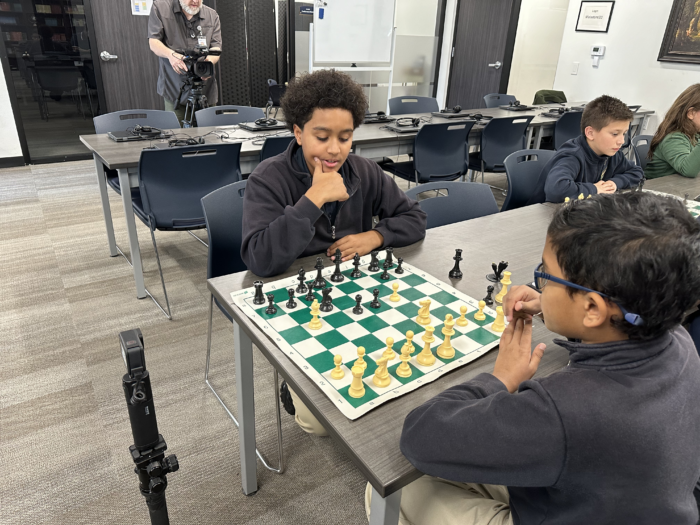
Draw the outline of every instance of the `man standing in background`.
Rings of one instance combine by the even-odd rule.
[[[166,111],[174,111],[181,122],[184,118],[185,107],[189,91],[181,92],[187,67],[182,60],[183,54],[180,52],[191,50],[201,44],[200,39],[204,39],[204,45],[210,49],[221,49],[221,31],[219,17],[216,11],[202,4],[202,0],[155,0],[150,13],[148,27],[149,44],[151,51],[159,57],[159,74],[157,91],[164,99]],[[215,77],[205,78],[203,92],[210,106],[216,105],[218,98],[218,89]],[[205,58],[214,64],[218,62],[219,57],[210,55]],[[179,98],[180,106],[175,110]]]

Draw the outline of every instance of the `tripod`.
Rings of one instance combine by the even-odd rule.
[[[200,77],[192,77],[188,76],[181,89],[177,104],[175,109],[179,108],[179,102],[181,99],[184,92],[189,89],[190,90],[190,94],[187,99],[184,118],[182,122],[184,128],[191,128],[195,112],[201,109],[209,108],[207,98],[202,92],[204,83]]]

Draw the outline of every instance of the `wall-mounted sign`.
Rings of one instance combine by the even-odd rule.
[[[132,15],[137,15],[146,16],[150,15],[151,8],[154,0],[131,0],[131,5]]]
[[[591,32],[607,32],[609,27],[611,16],[615,2],[613,1],[588,1],[584,0],[581,3],[578,20],[576,27],[576,31]]]

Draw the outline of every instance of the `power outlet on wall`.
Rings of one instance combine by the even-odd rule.
[[[577,75],[578,73],[580,63],[578,62],[573,62],[573,66],[571,72],[572,75]]]

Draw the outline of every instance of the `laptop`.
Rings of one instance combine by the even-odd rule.
[[[498,107],[500,107],[500,109],[511,111],[528,111],[536,109],[534,106],[518,105],[503,105]]]
[[[395,121],[396,119],[395,117],[387,116],[385,115],[381,117],[377,115],[371,114],[370,115],[366,115],[363,124],[387,123]]]
[[[400,126],[396,124],[387,124],[386,129],[393,131],[397,133],[414,133],[419,131],[422,125],[416,126],[411,126],[413,125],[405,126]]]
[[[260,125],[255,122],[247,122],[239,123],[238,126],[242,129],[250,131],[269,131],[274,130],[285,129],[287,124],[282,121],[276,120],[274,124],[266,125]]]
[[[132,131],[114,131],[107,134],[110,139],[116,142],[124,142],[135,141],[152,140],[162,138],[162,132],[158,131],[157,133],[145,134],[136,134]]]
[[[451,111],[446,112],[432,112],[431,115],[437,117],[446,119],[463,118],[469,118],[469,113],[465,111],[456,113]]]

